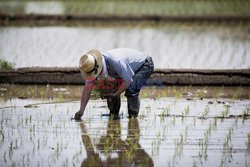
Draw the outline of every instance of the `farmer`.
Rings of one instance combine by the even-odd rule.
[[[81,72],[82,77],[86,80],[86,84],[82,93],[80,109],[77,113],[76,111],[74,118],[77,119],[81,119],[89,99],[93,84],[94,81],[99,78],[111,77],[116,79],[120,79],[121,82],[118,89],[114,89],[115,91],[105,93],[103,97],[107,99],[107,104],[110,111],[110,115],[118,118],[121,104],[121,100],[120,96],[125,90],[125,96],[127,97],[128,111],[129,117],[137,117],[139,113],[140,104],[139,95],[140,90],[152,73],[154,68],[154,65],[151,57],[149,57],[144,53],[133,49],[125,48],[117,48],[104,53],[94,49],[81,56],[79,63],[79,67]]]

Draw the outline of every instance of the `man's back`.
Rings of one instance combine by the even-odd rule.
[[[144,63],[147,56],[145,53],[133,49],[125,48],[118,48],[109,51],[103,54],[105,58],[105,61],[107,65],[108,70],[108,74],[112,77],[118,78],[119,77],[125,80],[125,82],[132,78],[132,77],[134,74],[143,64]]]

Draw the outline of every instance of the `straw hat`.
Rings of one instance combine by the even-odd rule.
[[[82,56],[81,57],[79,61],[79,66],[81,73],[82,76],[85,80],[90,77],[93,78],[95,78],[101,73],[103,64],[102,60],[102,56],[101,52],[95,49],[88,51],[87,53]]]

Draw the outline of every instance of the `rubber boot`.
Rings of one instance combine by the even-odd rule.
[[[107,98],[107,104],[110,111],[110,114],[109,115],[114,118],[116,119],[119,118],[119,112],[121,104],[121,100],[120,95],[119,97],[111,98]]]
[[[128,110],[129,118],[136,117],[138,116],[140,107],[140,103],[139,96],[134,96],[136,97],[127,97]]]

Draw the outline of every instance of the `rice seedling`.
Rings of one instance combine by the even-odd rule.
[[[173,158],[173,167],[176,163],[177,165],[177,158],[181,158],[184,148],[185,137],[183,137],[183,133],[182,135],[181,133],[179,139],[174,139],[175,146],[175,150]]]
[[[189,104],[184,110],[184,115],[187,116],[189,115]]]
[[[228,116],[229,112],[229,107],[228,106],[224,106],[224,110],[221,114],[222,122],[224,119],[225,118]]]
[[[174,116],[172,121],[171,122],[172,125],[175,125],[176,121],[176,116]]]
[[[66,158],[64,164],[63,162],[63,167],[68,167],[69,165],[68,158]]]
[[[146,108],[146,109],[147,114],[148,116],[151,111],[151,105],[148,105]]]
[[[222,165],[227,162],[231,162],[232,158],[233,158],[232,155],[233,147],[231,139],[232,137],[233,127],[229,128],[228,132],[224,140],[223,147],[223,152],[220,166],[224,166]]]
[[[242,115],[243,120],[245,120],[248,115],[249,117],[250,109],[248,106],[247,108],[243,110]]]
[[[193,126],[196,126],[196,119],[197,118],[193,117]]]
[[[209,106],[207,104],[206,106],[203,113],[202,114],[200,118],[202,119],[206,119],[209,113]]]
[[[12,147],[13,144],[11,140],[9,148],[8,152],[9,150],[8,154],[9,160],[12,160],[13,154],[13,145]]]
[[[185,127],[184,137],[184,141],[186,141],[188,136],[188,126]]]
[[[170,108],[170,106],[166,107],[165,107],[159,116],[160,116],[161,119],[163,119],[168,116],[169,116]]]
[[[59,143],[56,144],[55,154],[57,159],[58,159],[62,150],[62,149]]]
[[[188,106],[184,108],[184,110],[181,114],[182,117],[187,117],[189,114],[189,104]]]
[[[215,115],[213,125],[213,129],[216,129],[217,127],[217,117]]]
[[[40,139],[38,139],[37,142],[37,148],[35,149],[39,150],[40,148]]]
[[[4,141],[4,137],[5,139],[3,130],[0,130],[1,139],[0,137],[1,145]]]
[[[214,119],[214,121],[211,121],[208,126],[208,127],[204,133],[203,134],[203,138],[199,140],[199,148],[200,146],[199,156],[201,163],[203,160],[207,160],[208,154],[207,152],[209,144],[208,141],[209,143],[209,138],[211,137],[212,131],[216,129],[215,125],[217,125],[217,119]]]
[[[247,141],[246,146],[247,144],[247,150],[250,151],[250,133],[248,133],[247,136]]]
[[[152,149],[152,154],[151,152],[152,156],[154,156],[154,157],[159,155],[159,153],[161,142],[161,134],[159,131],[156,135],[156,139],[152,141],[151,145]]]
[[[7,157],[6,159],[7,154],[8,153],[4,152],[4,157],[3,155],[4,159],[5,164],[7,161]]]

